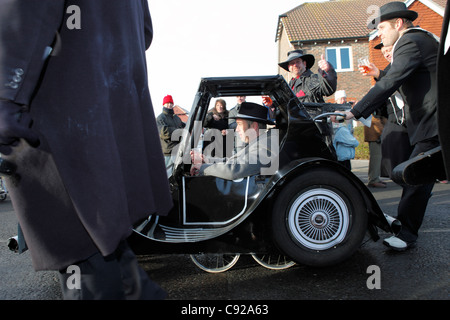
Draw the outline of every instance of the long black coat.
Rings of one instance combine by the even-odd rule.
[[[417,142],[438,136],[437,119],[437,88],[436,63],[439,43],[430,35],[422,30],[410,30],[403,35],[395,45],[391,67],[387,73],[382,73],[379,80],[375,85],[354,107],[351,111],[357,118],[361,116],[365,118],[382,105],[397,89],[406,103],[406,124],[411,145],[415,145]]]
[[[438,99],[439,103],[438,108],[438,115],[440,139],[446,172],[447,174],[447,178],[450,179],[450,124],[450,90],[448,89],[450,84],[450,50],[445,51],[445,46],[446,42],[450,41],[450,34],[449,36],[450,28],[449,26],[450,22],[450,5],[447,3],[441,35],[441,39],[439,51],[438,66],[438,80],[439,84],[438,93]]]
[[[32,128],[40,135],[41,145],[35,149],[22,142],[6,159],[17,164],[20,179],[7,180],[13,204],[30,250],[35,269],[62,269],[99,251],[104,255],[112,254],[120,241],[130,235],[133,223],[151,214],[166,214],[172,205],[163,158],[148,88],[145,52],[152,39],[152,26],[146,0],[14,0],[0,0],[0,97],[29,106],[34,124]],[[18,69],[23,70],[18,86],[3,86]],[[52,45],[54,49],[49,57],[46,47]]]

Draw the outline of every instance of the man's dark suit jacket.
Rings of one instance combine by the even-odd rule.
[[[404,33],[395,45],[391,67],[387,73],[381,72],[379,79],[375,85],[355,106],[351,111],[357,118],[362,117],[366,118],[386,101],[396,90],[400,92],[407,106],[406,113],[406,123],[411,145],[415,145],[418,141],[423,141],[438,135],[437,118],[437,88],[436,63],[439,44],[433,36],[424,30],[413,28]]]
[[[447,52],[445,46],[446,41],[450,41],[450,29],[449,25],[450,15],[450,5],[447,3],[441,35],[441,41],[438,62],[438,82],[439,86],[438,91],[438,110],[439,132],[443,155],[448,179],[450,179],[450,124],[450,89],[449,91],[450,83],[450,48]]]

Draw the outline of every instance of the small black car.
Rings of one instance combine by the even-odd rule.
[[[261,264],[270,268],[285,268],[295,263],[312,266],[329,266],[349,258],[360,246],[367,232],[374,241],[378,240],[378,228],[391,233],[396,232],[391,218],[384,215],[373,196],[360,179],[337,162],[328,123],[313,119],[321,114],[339,109],[342,105],[301,103],[281,76],[262,76],[256,77],[202,78],[178,151],[173,172],[169,178],[174,206],[167,217],[150,216],[145,222],[136,227],[131,243],[137,253],[172,253],[189,254],[198,265],[208,271],[214,272],[226,270],[235,263],[240,254],[251,254]],[[279,169],[272,175],[256,175],[234,181],[208,176],[196,177],[190,175],[190,164],[183,160],[189,158],[188,151],[197,146],[202,130],[195,128],[204,121],[212,98],[237,96],[270,96],[277,106],[276,124],[279,140]],[[204,266],[210,262],[214,257],[214,266]],[[218,266],[216,257],[223,265]]]

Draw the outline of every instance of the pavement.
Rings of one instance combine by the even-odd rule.
[[[370,160],[351,160],[352,172],[354,173],[361,178],[363,178],[364,175],[366,179],[367,177],[369,161]],[[384,179],[382,180],[386,180],[388,179]]]
[[[17,229],[18,223],[9,197],[4,201],[0,203],[0,296],[0,300],[53,300],[61,298],[59,286],[59,280],[55,272],[51,271],[41,272],[35,272],[32,266],[30,255],[28,251],[22,254],[15,253],[9,250],[6,243],[8,238],[17,234]]]
[[[428,300],[433,299],[448,300],[450,296],[449,264],[450,220],[448,216],[450,209],[450,184],[441,184],[437,183],[428,207],[426,218],[420,232],[420,241],[417,247],[401,254],[394,254],[386,249],[380,242],[367,241],[352,258],[338,266],[322,269],[295,266],[289,269],[277,271],[266,269],[258,265],[248,256],[242,256],[236,265],[228,271],[220,274],[208,274],[197,268],[190,260],[188,255],[167,255],[139,256],[140,262],[151,278],[168,291],[170,300],[208,300],[212,299],[237,300],[303,300],[307,299],[330,300],[342,299],[347,300],[397,299]],[[58,276],[55,271],[34,272],[29,252],[19,254],[11,252],[6,246],[7,239],[17,233],[17,221],[9,197],[0,204],[0,300],[61,300]],[[383,211],[394,216],[401,192],[401,188],[388,179],[383,179],[389,183],[386,189],[370,188]],[[369,276],[367,270],[370,265],[381,266],[381,290],[368,290],[366,282]],[[352,172],[367,184],[368,160],[352,160]],[[388,235],[380,232],[382,238]]]

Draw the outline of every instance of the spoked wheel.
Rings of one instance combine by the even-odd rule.
[[[280,270],[289,268],[296,264],[295,263],[295,262],[291,260],[287,257],[283,255],[279,254],[280,255],[262,254],[252,254],[253,259],[259,264],[264,267],[269,269],[276,270]]]
[[[207,272],[214,273],[218,273],[223,272],[228,270],[235,265],[238,260],[240,256],[239,254],[194,254],[190,255],[191,259],[197,267]]]
[[[272,220],[274,240],[281,250],[298,263],[313,266],[328,266],[341,262],[353,254],[358,248],[362,242],[367,228],[367,215],[364,201],[357,188],[345,176],[334,170],[326,168],[314,168],[294,179],[280,192],[275,203],[272,215]]]

